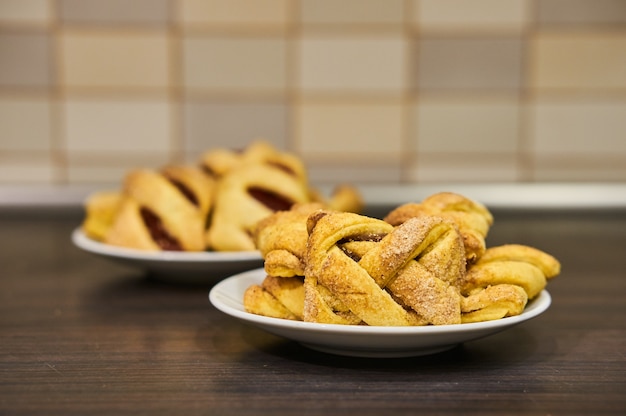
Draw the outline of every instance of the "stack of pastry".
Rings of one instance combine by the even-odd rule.
[[[493,221],[492,214],[481,204],[457,194],[440,192],[420,202],[403,205],[390,212],[383,220],[352,213],[326,209],[318,204],[298,204],[289,211],[274,214],[258,223],[254,233],[255,242],[264,258],[264,267],[267,276],[261,284],[249,287],[245,292],[243,302],[247,312],[273,317],[323,323],[386,326],[437,325],[487,321],[520,314],[528,302],[537,296],[546,285],[547,281],[560,273],[560,264],[554,257],[533,247],[513,244],[487,248],[484,240]]]
[[[244,251],[257,249],[251,236],[257,222],[276,212],[288,210],[295,204],[313,202],[329,209],[358,212],[362,203],[358,192],[353,186],[339,186],[330,197],[326,198],[308,184],[306,170],[301,160],[292,154],[278,150],[268,143],[260,140],[252,143],[241,153],[225,149],[212,149],[203,154],[199,164],[192,166],[168,166],[160,170],[137,169],[127,173],[121,190],[96,192],[88,198],[85,205],[86,215],[82,228],[89,237],[112,245],[145,250],[210,251]]]

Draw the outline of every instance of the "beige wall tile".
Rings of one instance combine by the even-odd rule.
[[[147,88],[165,90],[170,82],[169,51],[169,43],[164,33],[151,32],[93,31],[65,31],[61,37],[61,82],[70,88],[79,87]]]
[[[49,87],[53,80],[51,41],[44,33],[36,32],[7,32],[0,32],[0,87]]]
[[[0,155],[0,184],[50,184],[54,182],[55,178],[55,168],[51,161],[51,159],[48,155],[40,156],[30,156],[27,158],[19,157],[9,154]]]
[[[69,182],[75,184],[88,183],[95,183],[102,184],[104,189],[119,189],[124,178],[131,170],[140,168],[153,169],[157,170],[169,163],[170,159],[166,155],[144,154],[139,155],[135,153],[130,154],[126,153],[117,153],[112,152],[104,154],[101,153],[97,154],[90,153],[86,154],[74,154],[70,153],[68,156],[66,173]]]
[[[299,9],[301,21],[305,26],[311,24],[390,24],[400,26],[404,20],[404,0],[343,0],[339,1],[333,0],[301,0]]]
[[[321,37],[309,36],[304,38],[299,42],[300,49],[298,67],[298,86],[305,92],[348,92],[352,91],[400,94],[406,85],[406,59],[407,45],[406,40],[399,36],[337,37]]]
[[[534,175],[533,180],[541,182],[551,181],[554,182],[626,182],[626,158],[624,155],[615,157],[611,156],[606,157],[586,157],[566,158],[550,156],[542,156],[540,155],[535,157],[534,170]]]
[[[419,30],[424,31],[434,30],[438,31],[443,30],[453,32],[470,30],[474,31],[497,30],[521,30],[527,23],[529,19],[529,0],[412,0],[413,21],[418,25]]]
[[[413,139],[413,148],[418,151],[427,153],[440,152],[472,154],[499,153],[514,154],[517,149],[520,124],[520,114],[519,103],[516,98],[424,98],[420,99],[414,109],[413,128],[415,135]]]
[[[534,140],[534,152],[538,155],[619,155],[626,156],[626,99],[612,99],[590,101],[578,99],[541,99],[532,107],[532,118],[534,122],[530,129]]]
[[[288,23],[290,8],[290,0],[178,0],[178,15],[183,24],[190,26],[196,25],[241,26],[263,26],[286,27]]]
[[[49,23],[52,15],[52,7],[51,0],[0,0],[0,23],[31,24],[45,24]]]
[[[494,38],[490,37],[468,38],[447,38],[424,38],[418,42],[417,81],[417,87],[421,90],[515,90],[520,87],[521,81],[522,53],[522,44],[521,39],[514,37]]]
[[[187,90],[212,91],[221,92],[228,91],[269,92],[283,92],[286,86],[286,42],[284,38],[272,36],[244,36],[226,37],[191,36],[185,38],[183,42],[183,63],[184,85]]]
[[[279,148],[287,148],[287,140],[288,111],[284,102],[275,102],[259,101],[253,102],[231,101],[187,101],[184,108],[184,126],[186,149],[188,155],[197,159],[200,153],[212,147],[243,148],[253,140],[262,138],[272,143]]]
[[[59,0],[59,17],[62,21],[70,23],[121,24],[135,24],[165,25],[169,20],[169,0],[108,0],[104,1],[100,0]]]
[[[537,19],[541,26],[553,25],[561,27],[564,25],[580,25],[587,26],[590,24],[621,24],[626,23],[626,2],[622,0],[539,0],[537,3]]]
[[[396,183],[402,180],[403,167],[397,162],[376,163],[372,160],[365,162],[351,162],[343,160],[338,162],[328,161],[317,162],[315,161],[310,161],[306,164],[310,182],[315,185],[328,185],[332,188],[340,184],[350,184],[385,183]],[[330,189],[326,195],[330,195]]]
[[[513,155],[484,156],[476,155],[470,158],[459,155],[445,155],[435,156],[427,154],[420,154],[410,172],[410,180],[414,181],[434,183],[491,183],[514,182],[519,180],[519,168]]]
[[[12,150],[29,151],[46,151],[51,149],[51,134],[52,130],[51,115],[51,104],[47,99],[36,98],[0,97],[0,151]]]
[[[531,78],[532,86],[537,89],[544,89],[563,88],[576,90],[593,89],[626,88],[626,35],[617,33],[587,33],[540,33],[532,43],[532,65]]]
[[[172,131],[172,117],[170,105],[166,101],[154,100],[129,99],[125,100],[100,99],[80,99],[76,98],[68,100],[65,106],[65,140],[68,152],[115,152],[119,153],[134,152],[140,154],[165,154],[169,152],[171,146],[170,139]]]
[[[295,134],[300,150],[303,154],[318,156],[339,157],[349,159],[363,157],[390,158],[399,157],[402,153],[404,122],[404,108],[401,102],[388,101],[390,102],[375,101],[370,103],[362,101],[344,101],[340,102],[324,101],[303,101],[296,106]]]

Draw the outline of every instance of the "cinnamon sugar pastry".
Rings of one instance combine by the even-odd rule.
[[[133,170],[124,178],[123,197],[113,222],[104,239],[106,243],[125,247],[156,251],[163,250],[204,251],[205,247],[204,232],[207,212],[211,203],[210,199],[211,179],[193,167],[167,167],[160,172],[144,169]]]
[[[463,238],[467,260],[472,263],[482,256],[486,248],[485,239],[493,222],[493,216],[485,206],[464,196],[449,192],[440,192],[426,198],[420,203],[408,203],[400,206],[390,212],[384,219],[393,225],[398,225],[411,217],[434,215],[450,219],[456,223]]]
[[[309,235],[305,279],[305,298],[304,321],[331,323],[348,323],[361,322],[365,324],[389,326],[460,323],[460,300],[458,289],[464,270],[464,252],[461,238],[454,223],[437,217],[412,218],[396,228],[383,221],[351,213],[333,213],[319,212],[309,217]],[[367,244],[368,250],[359,258],[358,248],[344,251],[343,242],[377,242]]]
[[[509,244],[486,249],[485,253],[476,264],[471,265],[462,285],[461,290],[464,295],[462,306],[463,316],[463,322],[485,321],[520,314],[528,301],[534,298],[545,288],[547,281],[560,273],[560,263],[552,256],[536,248],[517,244]]]

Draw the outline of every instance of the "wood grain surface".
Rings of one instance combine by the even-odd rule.
[[[72,245],[69,235],[81,217],[0,215],[0,415],[121,415],[125,414],[188,415],[377,415],[381,414],[496,415],[512,414],[529,415],[626,414],[626,213],[620,212],[494,212],[496,220],[488,239],[489,246],[512,242],[533,245],[556,256],[563,264],[562,274],[547,286],[554,302],[545,314],[504,332],[432,356],[396,359],[349,358],[319,353],[245,325],[217,311],[208,301],[209,284],[183,286],[156,280],[131,267],[119,265],[84,252]]]

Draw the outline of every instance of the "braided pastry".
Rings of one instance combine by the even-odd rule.
[[[456,223],[463,238],[467,260],[472,263],[482,256],[486,248],[485,239],[493,220],[493,216],[485,206],[464,196],[448,192],[441,192],[429,196],[420,203],[410,203],[402,205],[391,211],[384,219],[393,225],[398,225],[412,217],[428,215],[435,215],[450,219]]]
[[[278,212],[259,222],[254,234],[255,242],[265,260],[266,279],[261,285],[251,286],[244,295],[244,306],[248,312],[311,322],[356,325],[436,325],[488,321],[522,313],[528,301],[537,296],[546,285],[547,281],[560,273],[560,263],[551,255],[532,247],[516,244],[488,248],[471,263],[466,260],[467,238],[463,239],[458,223],[466,225],[472,221],[461,221],[457,215],[408,215],[395,226],[385,221],[352,213],[328,210],[322,203],[295,204],[289,211]],[[409,211],[398,210],[396,219]],[[490,214],[480,214],[487,223]],[[473,229],[486,230],[482,227],[475,225]],[[463,200],[456,195],[452,199]]]
[[[305,279],[305,297],[304,320],[313,322],[342,323],[358,320],[368,325],[382,325],[386,326],[460,323],[460,301],[457,288],[464,272],[464,253],[461,238],[454,224],[441,218],[434,217],[410,219],[396,228],[383,221],[351,213],[333,213],[319,212],[309,217],[309,235]],[[365,244],[369,249],[359,258],[354,257],[360,250],[353,247],[348,251],[343,251],[343,242],[378,241],[378,244]]]
[[[123,196],[114,220],[104,239],[105,243],[126,247],[148,250],[201,251],[205,250],[204,234],[206,215],[211,203],[210,191],[212,182],[210,178],[194,167],[173,166],[164,168],[161,172],[144,169],[131,171],[125,178],[122,195]]]

